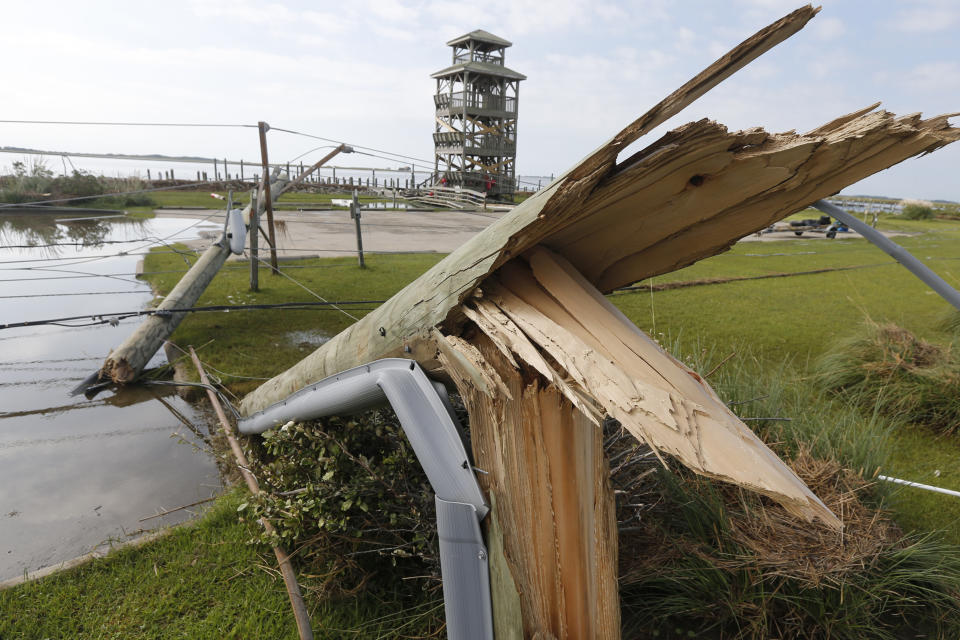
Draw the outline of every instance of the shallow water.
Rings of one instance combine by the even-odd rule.
[[[138,326],[138,319],[89,326],[90,319],[62,321],[70,326],[47,325],[0,329],[0,580],[60,562],[88,552],[110,540],[123,539],[140,530],[171,524],[191,516],[186,510],[141,522],[144,517],[210,497],[222,486],[213,457],[205,450],[209,434],[204,417],[167,387],[136,388],[120,393],[106,392],[93,399],[69,395],[70,390],[98,368],[107,354]],[[145,308],[152,297],[149,286],[132,275],[151,241],[191,239],[209,224],[196,220],[160,219],[137,222],[121,219],[71,221],[49,214],[14,216],[0,212],[0,324],[92,314],[109,314]],[[165,362],[161,352],[151,363],[153,367]]]

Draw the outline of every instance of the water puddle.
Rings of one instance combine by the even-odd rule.
[[[286,341],[291,344],[305,351],[312,351],[329,341],[331,337],[321,332],[313,331],[292,331],[285,334]]]
[[[112,324],[92,324],[90,319],[57,320],[87,314],[109,314],[144,308],[153,297],[147,284],[135,278],[137,263],[152,244],[195,238],[201,225],[197,219],[155,219],[137,222],[127,219],[40,213],[21,215],[0,212],[0,324],[53,319],[59,323],[0,330],[0,488],[0,581],[85,554],[109,540],[122,540],[140,531],[174,523],[191,517],[187,510],[145,520],[158,513],[207,498],[220,490],[221,484],[214,458],[206,452],[209,435],[204,417],[167,387],[136,388],[117,393],[107,392],[93,399],[68,396],[69,391],[101,365],[105,356],[138,326],[136,318]],[[162,351],[149,366],[164,363]]]

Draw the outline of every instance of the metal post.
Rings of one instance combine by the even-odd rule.
[[[271,193],[270,177],[268,157],[266,137],[266,133],[269,129],[269,125],[261,120],[258,124],[263,174],[264,195],[268,226],[268,238],[269,238],[272,274],[279,274],[277,259],[272,200]]]
[[[240,161],[240,178],[241,182],[244,181],[244,163],[242,159]]]
[[[250,211],[249,230],[251,259],[250,260],[250,291],[259,291],[258,280],[258,268],[259,264],[258,255],[258,234],[259,221],[257,195],[257,189],[255,188],[250,191],[251,206]]]
[[[820,200],[812,204],[815,208],[839,220],[855,230],[889,255],[909,270],[953,306],[960,311],[960,293],[924,264],[905,249],[888,239],[881,233],[840,208],[824,200]]]
[[[353,199],[351,205],[351,217],[355,220],[357,243],[358,259],[360,268],[365,268],[365,264],[363,252],[360,218],[361,218],[360,205],[358,198],[358,194],[357,190],[353,190]]]

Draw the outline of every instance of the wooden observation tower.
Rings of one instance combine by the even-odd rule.
[[[519,83],[525,76],[504,66],[505,51],[512,43],[483,30],[476,30],[445,43],[453,49],[452,65],[431,75],[437,81],[434,143],[435,147],[434,183],[439,186],[461,187],[487,193],[494,197],[510,197],[515,189],[515,166],[518,98]]]

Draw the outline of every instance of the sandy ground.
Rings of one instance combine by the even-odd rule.
[[[361,219],[362,239],[364,252],[451,252],[502,216],[501,212],[477,212],[445,211],[425,212],[363,211]],[[339,256],[356,254],[356,227],[347,210],[327,210],[298,212],[282,211],[275,212],[278,252],[279,257]],[[163,209],[156,212],[158,217],[180,217],[202,218],[211,215],[210,222],[222,225],[223,211],[187,209]],[[207,246],[220,232],[212,230],[203,231],[202,238],[184,243],[195,248]],[[259,243],[262,252],[268,245],[262,236]]]
[[[363,211],[361,221],[364,252],[431,252],[448,253],[454,250],[502,216],[503,212],[423,211]],[[311,211],[279,211],[275,213],[280,258],[326,256],[356,255],[356,226],[346,210],[315,210]],[[218,235],[223,219],[222,211],[189,209],[165,209],[157,211],[158,217],[199,218],[211,216],[209,228],[201,232],[201,238],[185,243],[194,248],[207,247]],[[824,233],[806,232],[798,237],[791,231],[779,231],[760,235],[753,234],[744,238],[739,242],[766,242],[801,239],[810,240],[826,240]],[[862,238],[858,233],[852,231],[837,234],[837,239]],[[259,245],[263,256],[267,256],[265,240],[261,237]],[[890,237],[910,234],[884,231],[884,235]],[[234,255],[232,260],[245,259]]]

